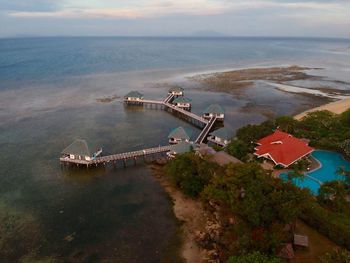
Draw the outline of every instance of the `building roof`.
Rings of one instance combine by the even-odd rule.
[[[200,154],[201,156],[212,155],[216,153],[216,151],[211,147],[206,144],[202,143],[199,145],[200,146],[196,148],[196,152]]]
[[[223,128],[218,129],[210,133],[210,135],[226,140],[230,140],[232,138],[232,134],[231,133],[228,129],[223,127]]]
[[[231,163],[235,164],[238,163],[243,163],[240,160],[234,157],[223,151],[219,151],[221,152],[217,152],[211,156],[210,161],[215,162],[222,166]]]
[[[285,167],[289,166],[295,162],[313,151],[314,149],[308,146],[307,142],[303,140],[296,138],[289,134],[281,131],[277,129],[274,133],[263,138],[257,142],[258,145],[255,149],[255,154],[259,157],[265,157],[269,158],[277,165],[281,165]]]
[[[185,153],[190,151],[193,146],[191,143],[187,142],[180,142],[180,143],[173,145],[171,145],[170,149],[170,153],[181,154]]]
[[[171,87],[169,90],[169,92],[182,92],[185,90],[183,88],[178,86],[173,86],[175,87]]]
[[[224,112],[224,108],[217,104],[213,104],[209,106],[204,110],[204,113],[222,114],[224,114],[225,110]]]
[[[183,97],[179,97],[175,99],[174,98],[173,103],[189,103],[192,101],[190,99]]]
[[[143,96],[143,94],[137,91],[132,91],[130,92],[123,97],[125,98],[129,97],[138,98],[142,98]]]
[[[190,140],[190,137],[192,132],[190,130],[186,129],[186,130],[182,127],[181,126],[179,127],[174,129],[169,133],[168,138],[174,138],[186,140]]]
[[[91,154],[86,141],[84,140],[78,139],[76,140],[62,151],[62,154],[70,154],[84,156],[91,156]]]
[[[281,248],[277,254],[277,256],[283,259],[287,259],[289,260],[294,259],[295,256],[293,247],[291,243],[287,243],[289,244],[286,244]]]
[[[306,247],[308,247],[308,236],[301,235],[295,234],[294,235],[294,245]]]

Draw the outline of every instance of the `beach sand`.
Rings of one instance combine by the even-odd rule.
[[[205,231],[205,227],[207,222],[207,216],[202,205],[201,201],[186,197],[182,192],[174,187],[164,175],[160,167],[152,164],[151,168],[155,176],[160,183],[171,198],[173,202],[173,210],[176,217],[179,220],[183,223],[181,228],[183,241],[181,251],[182,256],[187,263],[195,263],[206,262],[207,256],[207,251],[199,247],[196,242],[196,232],[201,231]]]
[[[348,99],[344,99],[333,102],[314,108],[303,112],[293,117],[298,120],[299,120],[306,116],[308,113],[317,111],[326,110],[327,110],[336,114],[340,114],[350,108],[350,98],[346,98]]]

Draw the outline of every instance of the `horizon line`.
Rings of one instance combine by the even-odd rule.
[[[220,36],[212,35],[204,36],[198,35],[140,35],[100,35],[102,36],[94,35],[26,35],[22,35],[18,35],[8,36],[0,36],[0,39],[21,39],[28,38],[215,38],[219,39],[230,38],[268,38],[299,39],[323,39],[346,40],[350,40],[350,37],[320,36],[272,36],[266,35],[267,36],[250,35],[244,36],[236,35],[238,36],[232,35],[218,35]]]

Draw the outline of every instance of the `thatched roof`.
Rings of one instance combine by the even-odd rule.
[[[204,113],[220,114],[224,114],[224,110],[223,107],[219,106],[221,105],[215,104],[213,104],[209,106],[204,110]]]
[[[225,140],[230,140],[232,137],[232,135],[230,131],[226,128],[221,128],[219,129],[218,129],[210,133],[210,135],[212,135]]]
[[[174,129],[169,133],[168,138],[175,138],[185,140],[190,140],[191,131],[190,130],[186,130],[182,127],[181,126],[179,127]]]
[[[182,87],[176,86],[175,87],[171,87],[169,90],[169,92],[183,92],[184,90]]]
[[[173,103],[189,103],[192,101],[190,99],[183,97],[179,97],[175,99],[174,98]]]
[[[129,97],[136,98],[143,98],[143,94],[137,91],[132,91],[130,92],[123,97],[125,98]]]
[[[190,151],[192,147],[193,147],[191,143],[187,142],[181,142],[178,144],[172,145],[171,148],[170,152],[173,153],[178,154],[182,154]]]
[[[91,156],[91,154],[86,141],[81,139],[78,139],[76,140],[62,151],[62,154],[70,154],[84,156]]]

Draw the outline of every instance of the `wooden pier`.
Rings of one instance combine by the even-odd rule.
[[[60,159],[61,163],[68,164],[92,166],[105,165],[112,162],[114,166],[119,161],[123,162],[125,168],[127,160],[133,159],[136,164],[137,158],[143,157],[144,159],[148,156],[171,152],[171,146],[169,145],[134,151],[98,157],[90,157],[88,148],[86,142],[82,140],[78,140],[78,143],[73,144],[69,147],[66,148],[67,152],[62,152],[63,155]],[[204,142],[208,135],[211,131],[218,118],[215,114],[209,120],[176,106],[170,103],[177,97],[173,94],[169,94],[163,101],[153,100],[145,100],[142,94],[136,91],[132,91],[127,94],[124,99],[126,105],[140,105],[140,106],[160,108],[169,112],[181,118],[202,129],[201,132],[194,142],[194,143],[198,145]],[[75,154],[70,153],[74,150]]]
[[[140,150],[122,153],[110,155],[106,156],[98,157],[89,161],[85,160],[73,159],[68,158],[70,157],[62,157],[61,156],[60,161],[64,163],[69,163],[73,164],[90,166],[102,164],[106,164],[111,162],[114,163],[118,161],[122,161],[126,162],[127,160],[132,159],[136,160],[136,158],[142,157],[144,158],[148,156],[163,153],[169,152],[171,148],[170,149],[170,145],[167,146],[162,146],[151,148]]]
[[[199,135],[195,141],[196,144],[200,144],[204,142],[204,141],[207,137],[214,125],[217,119],[218,118],[214,116],[209,120],[204,128]]]

